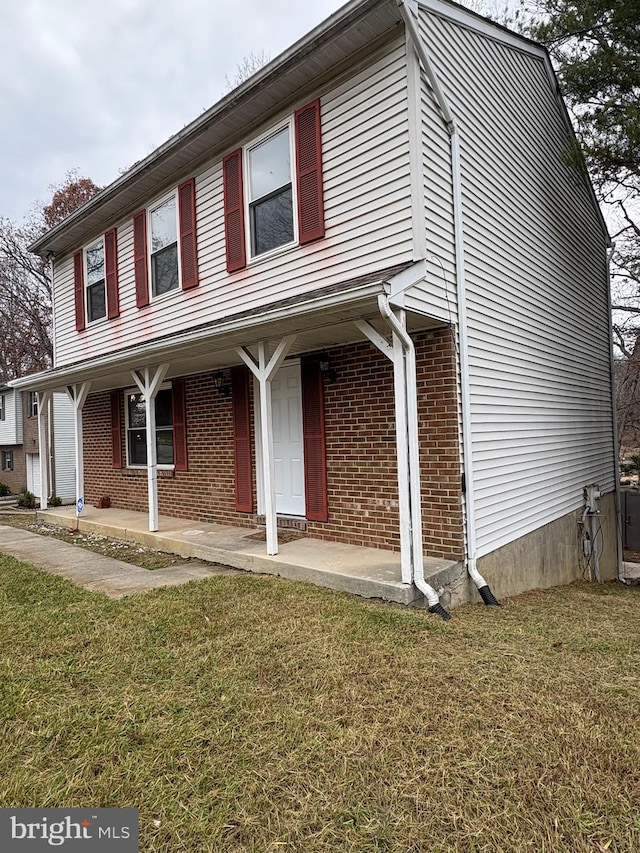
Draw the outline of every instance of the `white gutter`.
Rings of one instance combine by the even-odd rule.
[[[417,405],[415,348],[412,340],[404,327],[390,309],[387,297],[381,294],[378,298],[379,311],[401,343],[405,353],[403,379],[398,385],[402,385],[403,400],[398,402],[405,408],[408,443],[409,503],[409,513],[411,533],[411,559],[412,579],[415,586],[426,597],[430,612],[438,614],[446,620],[450,619],[450,615],[440,603],[437,591],[425,581],[422,533],[422,519],[419,451],[419,422]],[[398,454],[402,451],[398,442]]]
[[[414,14],[407,6],[406,0],[396,0],[402,17],[418,55],[423,70],[432,89],[450,137],[451,148],[456,277],[458,304],[458,326],[460,346],[460,371],[461,385],[463,453],[465,484],[465,522],[466,532],[467,570],[486,605],[499,605],[486,582],[477,569],[477,545],[475,525],[474,488],[472,445],[471,410],[469,384],[469,366],[466,306],[466,285],[464,255],[464,230],[459,131],[446,97],[435,72],[429,54],[421,36]]]

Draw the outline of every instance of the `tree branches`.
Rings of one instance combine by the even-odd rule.
[[[52,295],[48,264],[28,251],[28,246],[47,229],[56,225],[97,193],[99,189],[90,179],[82,178],[74,171],[67,174],[65,183],[57,187],[52,187],[53,195],[51,204],[47,205],[26,224],[20,227],[9,219],[0,218],[0,382],[45,369],[52,364]]]

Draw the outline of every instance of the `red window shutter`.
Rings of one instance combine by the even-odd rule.
[[[296,165],[299,242],[303,244],[322,238],[325,234],[323,196],[322,163],[320,112],[320,101],[316,100],[295,112]]]
[[[104,238],[105,258],[106,295],[107,307],[107,315],[110,320],[116,318],[120,315],[119,302],[118,279],[117,254],[117,231],[115,228],[105,233]]]
[[[227,271],[232,272],[243,269],[246,265],[245,233],[242,164],[242,149],[238,149],[223,158],[223,181],[225,232]]]
[[[198,274],[196,228],[195,189],[195,179],[192,178],[179,185],[178,190],[181,269],[183,291],[198,286]]]
[[[245,367],[236,367],[231,370],[232,384],[234,449],[235,487],[236,510],[243,512],[253,512],[253,488],[251,442],[251,431],[249,397],[249,370]]]
[[[81,331],[85,329],[84,285],[84,262],[83,251],[79,250],[74,255],[74,287],[75,309],[75,326],[77,331]]]
[[[303,359],[301,364],[305,483],[306,503],[306,519],[324,522],[328,521],[327,477],[323,382],[318,361],[311,359]]]
[[[134,254],[134,266],[136,297],[136,302],[138,309],[149,304],[148,265],[147,257],[146,210],[142,210],[134,215],[133,220]]]
[[[185,381],[182,377],[172,381],[173,436],[174,448],[174,466],[176,471],[188,471],[187,433],[186,424],[186,412]]]
[[[112,458],[112,468],[119,469],[123,467],[122,440],[121,420],[122,402],[122,392],[118,390],[113,390],[110,395],[111,413]]]

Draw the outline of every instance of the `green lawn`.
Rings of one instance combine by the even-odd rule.
[[[520,596],[499,609],[470,606],[456,610],[449,624],[422,611],[408,611],[284,581],[251,576],[223,577],[116,601],[85,591],[9,558],[0,557],[0,806],[139,806],[142,851],[256,851],[336,851],[436,853],[440,851],[625,851],[640,851],[640,588],[578,585]]]

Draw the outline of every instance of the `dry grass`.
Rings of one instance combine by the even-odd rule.
[[[420,611],[407,611],[297,584],[252,576],[223,577],[114,601],[0,556],[0,704],[3,720],[0,759],[0,806],[139,806],[141,818],[141,851],[355,852],[534,851],[538,852],[640,851],[640,589],[581,585],[524,595],[495,610],[473,605],[457,610],[449,624]]]

